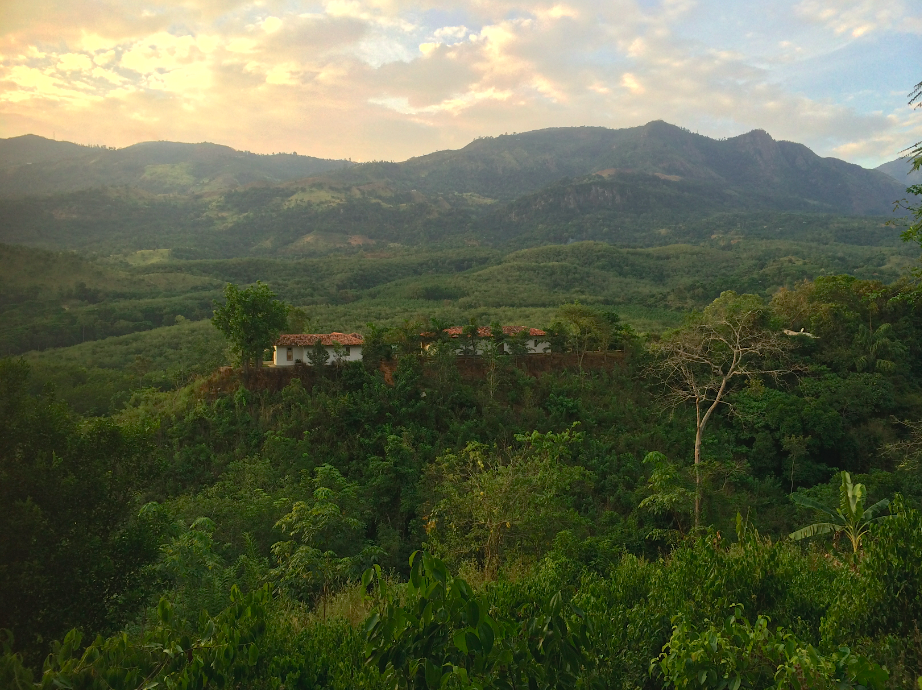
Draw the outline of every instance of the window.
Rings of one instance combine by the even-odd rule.
[[[347,346],[344,348],[345,352],[345,356],[348,357],[350,356],[351,352],[351,347],[349,346]]]
[[[539,342],[536,338],[534,341],[534,348],[537,348],[539,346]]]
[[[291,348],[287,348],[286,358],[290,363],[293,359],[293,349]]]

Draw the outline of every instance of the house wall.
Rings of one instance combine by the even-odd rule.
[[[529,353],[543,353],[550,352],[550,344],[547,340],[542,340],[540,338],[530,338],[526,341],[527,343]]]
[[[537,353],[545,353],[550,352],[550,346],[549,342],[538,338],[530,338],[525,341],[527,352],[532,354]],[[471,353],[479,356],[483,354],[483,345],[481,341],[475,341],[476,352]],[[455,342],[459,355],[463,346],[469,343],[459,340]],[[502,351],[505,355],[510,353],[510,348],[508,343],[504,343],[502,347]]]
[[[301,363],[309,364],[309,354],[312,348],[308,347],[294,346],[291,348],[293,357],[291,361],[287,361],[287,352],[288,348],[284,346],[274,346],[273,364],[278,367],[293,366],[299,359]],[[348,354],[340,360],[337,358],[334,347],[330,346],[325,348],[329,356],[327,365],[333,365],[339,362],[356,361],[362,361],[362,346],[357,346],[347,346]]]
[[[348,346],[348,354],[342,360],[343,362],[356,361],[362,361],[362,345],[354,345],[352,346]],[[335,355],[333,348],[327,348],[330,355],[330,361],[332,364],[335,357]]]

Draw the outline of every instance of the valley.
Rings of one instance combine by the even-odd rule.
[[[24,136],[0,143],[0,532],[0,686],[106,687],[409,688],[906,688],[922,676],[918,639],[922,495],[922,310],[918,244],[901,235],[911,216],[892,209],[913,179],[899,159],[871,171],[756,131],[717,141],[657,120],[631,129],[556,128],[490,138],[398,163],[319,159],[295,154],[256,155],[213,144],[143,143],[116,150]],[[363,334],[362,359],[333,366],[301,361],[282,371],[260,369],[279,333]],[[550,352],[522,354],[504,340],[502,325],[544,329]]]

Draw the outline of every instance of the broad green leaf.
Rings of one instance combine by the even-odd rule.
[[[799,540],[812,537],[818,535],[825,534],[836,531],[840,527],[831,523],[817,523],[803,528],[792,533],[788,536],[793,540]]]

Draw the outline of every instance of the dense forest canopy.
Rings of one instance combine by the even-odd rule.
[[[922,676],[922,289],[918,274],[919,188],[910,186],[895,228],[881,212],[903,189],[881,174],[825,159],[759,131],[719,143],[661,122],[632,130],[573,128],[497,138],[398,164],[341,165],[307,180],[189,191],[210,165],[249,165],[229,149],[149,146],[124,154],[41,145],[37,161],[65,180],[81,156],[104,155],[115,172],[143,162],[142,183],[27,197],[4,192],[0,259],[0,687],[121,688],[909,688]],[[362,332],[361,362],[259,368],[278,332]],[[531,326],[545,330],[549,352],[531,354],[500,326]],[[264,176],[310,164],[298,159],[257,161]]]

